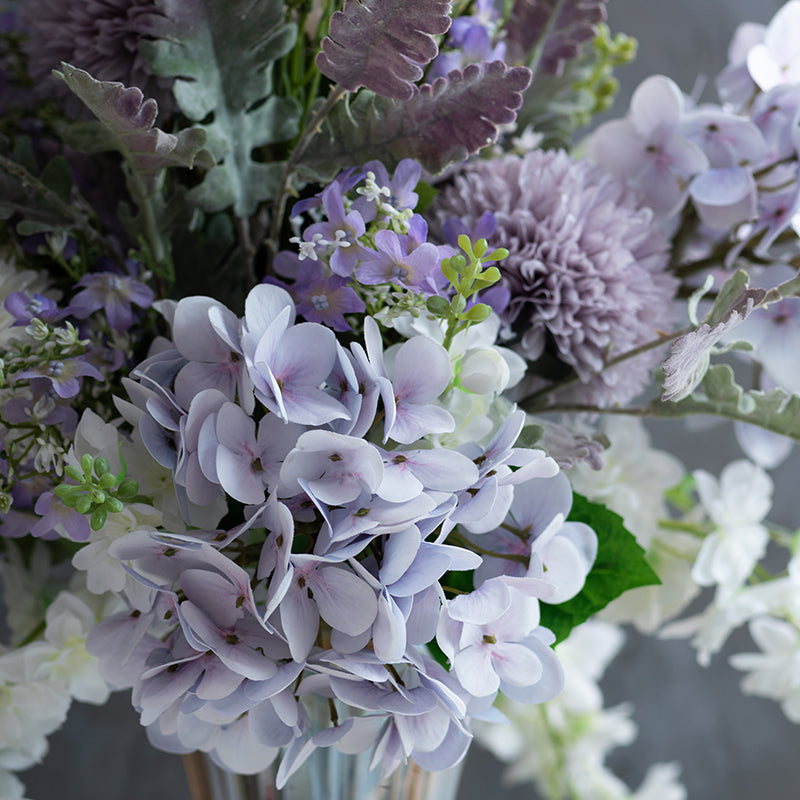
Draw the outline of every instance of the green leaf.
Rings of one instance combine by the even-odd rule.
[[[72,92],[81,99],[112,136],[108,138],[104,133],[101,140],[121,153],[134,172],[141,177],[150,192],[156,188],[159,174],[165,167],[177,165],[191,168],[196,164],[208,168],[214,165],[214,159],[205,148],[206,133],[198,127],[181,130],[176,134],[169,134],[154,126],[157,110],[156,101],[144,98],[142,92],[137,87],[126,87],[117,82],[99,81],[83,70],[62,61],[62,71],[53,73],[64,80]],[[101,141],[97,139],[89,144],[92,151],[97,153]],[[83,134],[92,129],[83,127]]]
[[[63,202],[68,203],[71,197],[72,183],[72,171],[65,157],[59,155],[53,158],[45,167],[40,177],[43,184],[57,195]]]
[[[17,228],[21,235],[67,229],[71,229],[85,222],[85,218],[62,199],[59,193],[45,184],[42,180],[20,163],[0,156],[0,220],[10,218],[17,213],[23,218],[17,223]],[[59,184],[59,190],[64,191],[67,183],[55,177],[60,167],[53,167],[48,177],[50,181]]]
[[[800,395],[790,395],[782,389],[776,388],[768,392],[746,390],[736,382],[732,368],[726,364],[710,366],[701,384],[702,393],[697,393],[676,402],[655,402],[647,407],[651,415],[661,417],[680,417],[692,414],[711,414],[756,425],[771,431],[800,441]]]
[[[573,493],[573,505],[568,520],[586,523],[596,532],[598,539],[598,553],[581,593],[569,601],[553,606],[541,603],[541,624],[554,632],[557,641],[564,640],[572,629],[588,619],[628,589],[660,583],[658,577],[646,561],[644,552],[632,534],[625,529],[621,517],[601,504],[591,502],[581,495]]]
[[[749,276],[745,271],[740,269],[735,272],[732,276],[725,281],[718,294],[711,310],[703,322],[712,327],[725,319],[729,313],[732,305],[737,298],[748,288]]]
[[[271,64],[293,48],[296,37],[296,25],[284,22],[283,3],[271,2],[254,3],[250,0],[187,0],[192,6],[192,25],[169,39],[140,42],[140,49],[155,74],[175,78],[174,92],[179,108],[206,132],[208,146],[218,164],[190,194],[190,199],[206,211],[217,211],[232,205],[237,216],[244,217],[252,213],[259,202],[274,196],[279,184],[282,166],[279,162],[268,163],[255,160],[254,149],[289,139],[297,134],[301,110],[297,99],[272,96]]]

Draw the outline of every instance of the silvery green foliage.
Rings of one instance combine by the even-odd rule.
[[[692,414],[712,414],[741,422],[749,423],[800,441],[800,395],[788,393],[784,389],[776,388],[766,392],[753,389],[747,390],[737,383],[733,370],[726,363],[708,367],[708,355],[721,336],[715,336],[715,331],[727,327],[724,333],[746,317],[756,308],[800,293],[800,277],[793,278],[768,291],[748,286],[748,274],[739,269],[722,286],[710,311],[701,325],[673,343],[671,356],[663,365],[666,376],[664,400],[670,401],[666,393],[667,381],[681,376],[670,375],[670,361],[683,346],[699,362],[705,356],[705,364],[699,364],[705,375],[685,391],[675,394],[676,402],[651,403],[650,409],[655,416],[676,417]],[[741,343],[727,344],[728,350]],[[699,291],[696,295],[695,306],[701,296]],[[688,362],[683,371],[691,368],[692,364]]]
[[[528,68],[509,68],[501,61],[469,65],[463,70],[454,70],[445,78],[437,78],[433,83],[414,87],[411,98],[404,102],[383,98],[362,90],[348,106],[341,104],[327,119],[322,136],[318,137],[301,164],[301,169],[314,174],[332,176],[345,163],[361,163],[375,158],[391,168],[404,158],[412,158],[432,173],[439,172],[450,164],[463,160],[497,139],[499,125],[513,122],[522,100],[522,94],[531,79]]]
[[[77,141],[87,152],[100,152],[106,150],[116,150],[121,153],[135,173],[144,180],[149,189],[154,189],[158,176],[166,166],[180,165],[191,168],[196,164],[208,168],[214,166],[214,159],[205,148],[206,132],[196,127],[181,130],[176,134],[169,134],[154,126],[158,110],[156,100],[146,99],[137,87],[126,87],[119,82],[98,81],[87,72],[62,61],[62,71],[53,73],[64,80],[70,89],[98,119],[99,123],[82,123],[78,131]]]
[[[576,58],[583,43],[592,39],[597,33],[597,24],[606,19],[605,0],[516,0],[507,25],[509,56],[509,63],[530,63],[536,76],[540,73],[559,75],[563,69],[564,62]]]
[[[348,90],[365,87],[384,97],[409,100],[414,96],[414,83],[424,76],[422,68],[438,54],[438,45],[433,37],[446,33],[450,26],[450,0],[345,0],[343,11],[336,11],[330,19],[329,35],[322,40],[322,49],[314,62],[322,73]]]
[[[262,146],[291,138],[296,133],[300,112],[296,99],[273,96],[271,70],[273,62],[290,51],[296,39],[296,26],[284,21],[283,4],[271,2],[254,3],[249,0],[189,0],[192,23],[186,34],[169,40],[143,41],[140,46],[154,73],[167,77],[175,77],[174,94],[181,111],[194,121],[212,120],[199,126],[207,132],[208,147],[218,163],[188,195],[190,200],[208,211],[218,211],[232,205],[236,216],[248,216],[262,200],[275,196],[283,165],[276,162],[267,163],[254,160],[253,151]]]

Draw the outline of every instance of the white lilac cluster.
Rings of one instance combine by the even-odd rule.
[[[621,628],[599,621],[590,621],[574,629],[568,640],[555,647],[565,672],[564,689],[558,697],[535,707],[524,706],[511,700],[503,700],[497,705],[510,720],[510,725],[476,725],[476,736],[498,759],[508,763],[504,778],[510,783],[533,782],[544,799],[551,800],[684,800],[688,795],[678,779],[679,770],[675,764],[656,764],[649,769],[642,785],[634,792],[606,766],[606,758],[613,749],[630,744],[637,736],[630,703],[605,709],[600,682],[606,669],[624,644],[624,634]]]
[[[605,419],[600,429],[611,444],[603,451],[603,463],[601,469],[592,469],[584,462],[577,463],[569,472],[570,481],[574,489],[592,500],[602,503],[621,516],[626,527],[645,551],[647,560],[660,579],[660,584],[632,589],[611,603],[602,613],[604,619],[620,623],[631,623],[644,633],[653,633],[666,621],[683,610],[699,591],[692,573],[692,566],[700,546],[698,538],[684,530],[676,530],[669,525],[670,511],[665,498],[666,492],[680,483],[686,471],[676,456],[652,446],[650,435],[642,422],[635,418],[612,416]]]
[[[11,637],[10,646],[0,649],[0,796],[8,800],[23,800],[24,787],[13,773],[28,768],[41,761],[48,750],[47,737],[62,725],[73,700],[95,704],[105,704],[110,692],[106,682],[99,673],[97,660],[86,651],[86,639],[93,627],[106,615],[118,609],[121,604],[112,597],[98,598],[75,580],[72,585],[57,592],[52,600],[45,602],[45,596],[54,590],[47,549],[40,542],[34,551],[30,567],[26,566],[17,548],[10,545],[0,565],[6,618]]]
[[[348,753],[373,748],[372,762],[386,774],[410,757],[425,769],[442,769],[461,759],[471,739],[470,719],[487,712],[498,693],[537,703],[556,696],[563,682],[550,631],[540,625],[540,602],[561,602],[579,591],[595,557],[596,536],[589,526],[564,522],[572,501],[568,481],[544,451],[514,446],[526,417],[505,404],[501,423],[479,441],[455,449],[435,440],[455,431],[459,423],[439,399],[464,390],[453,385],[458,364],[440,343],[415,335],[384,350],[379,326],[370,316],[364,319],[364,338],[345,347],[327,326],[297,320],[295,303],[283,288],[265,283],[250,290],[242,319],[212,298],[191,297],[169,307],[173,338],[137,368],[127,386],[132,402],[118,402],[139,446],[153,456],[150,465],[125,463],[144,493],[171,477],[174,499],[157,507],[179,510],[168,525],[150,503],[130,503],[91,535],[74,560],[94,590],[121,592],[131,609],[108,617],[91,633],[90,647],[112,687],[133,686],[133,700],[153,744],[173,752],[206,751],[225,768],[242,773],[260,771],[284,750],[278,777],[283,782],[315,747],[337,747]],[[120,431],[88,413],[79,426],[74,457],[106,455],[114,470],[120,462]],[[434,639],[453,667],[446,671],[425,648]],[[514,549],[493,542],[505,530],[514,530]],[[475,572],[472,591],[457,576]]]

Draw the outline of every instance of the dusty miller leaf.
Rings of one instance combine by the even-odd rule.
[[[509,60],[514,63],[529,63],[534,71],[534,80],[539,74],[558,75],[563,71],[564,62],[577,57],[583,43],[592,39],[597,33],[597,25],[606,19],[605,0],[516,0],[506,26]]]
[[[313,140],[300,166],[305,173],[319,177],[328,176],[349,165],[360,164],[372,159],[379,159],[390,169],[405,157],[415,159],[431,172],[439,172],[449,164],[463,160],[497,139],[499,125],[512,122],[522,101],[521,93],[529,83],[530,71],[525,68],[508,68],[501,60],[468,66],[462,71],[454,70],[445,78],[437,78],[434,83],[415,87],[411,99],[404,102],[379,97],[363,89],[350,104],[340,103],[328,117],[322,133]]]
[[[597,556],[581,592],[569,601],[556,605],[541,604],[541,624],[554,632],[557,641],[565,640],[572,628],[585,621],[627,590],[643,586],[659,584],[660,580],[645,559],[645,553],[632,534],[625,528],[621,517],[601,504],[592,502],[574,492],[572,509],[567,519],[588,524],[597,533],[598,543]]]
[[[153,126],[159,109],[154,99],[145,100],[141,91],[135,87],[126,87],[118,82],[98,81],[87,72],[62,61],[62,72],[54,71],[101,122],[102,130],[94,129],[94,146],[89,146],[95,153],[100,149],[114,149],[120,152],[136,174],[143,178],[148,189],[154,190],[159,173],[166,167],[178,165],[192,168],[195,164],[210,168],[214,162],[210,153],[204,149],[206,137],[205,132],[196,127],[169,134]],[[80,130],[87,145],[92,141],[92,126],[84,124]]]
[[[450,0],[345,0],[344,10],[335,12],[330,19],[329,34],[322,40],[321,49],[315,60],[318,69],[327,77],[349,90],[365,87],[382,96],[409,101],[414,95],[413,84],[424,75],[421,67],[430,62],[438,54],[438,45],[433,37],[444,34],[450,27]]]
[[[776,388],[766,392],[755,390],[746,390],[736,382],[732,368],[726,364],[719,364],[709,368],[702,382],[702,393],[697,393],[676,402],[653,403],[647,408],[652,415],[660,417],[679,417],[691,414],[711,414],[759,426],[768,430],[800,441],[800,396],[789,394],[782,389]]]
[[[176,78],[173,89],[178,106],[190,118],[199,122],[213,114],[212,121],[198,126],[207,132],[207,145],[218,163],[189,194],[189,199],[208,211],[218,211],[232,204],[238,216],[248,216],[261,201],[271,197],[277,189],[283,167],[279,162],[265,163],[255,160],[253,151],[264,145],[289,139],[296,134],[301,109],[295,99],[272,96],[271,64],[292,49],[296,38],[296,25],[284,22],[283,3],[246,0],[184,0],[190,11],[191,25],[188,30],[169,39],[142,42],[139,47],[155,74]]]

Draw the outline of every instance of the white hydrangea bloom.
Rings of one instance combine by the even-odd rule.
[[[0,769],[0,796],[5,800],[28,800],[25,796],[25,787],[15,774],[4,769]]]
[[[97,659],[88,653],[85,646],[88,634],[100,619],[96,610],[88,604],[93,601],[87,591],[84,598],[70,591],[61,591],[47,610],[44,638],[28,646],[38,662],[35,676],[64,685],[70,695],[80,701],[100,705],[106,702],[110,694],[108,686],[100,674]]]
[[[742,653],[731,656],[730,663],[734,668],[750,673],[741,681],[741,688],[745,693],[773,699],[779,702],[786,716],[794,723],[800,723],[800,631],[796,625],[788,621],[765,616],[751,620],[749,628],[752,637],[762,652],[755,653]]]
[[[0,769],[13,770],[25,769],[40,761],[47,751],[47,736],[64,723],[71,701],[68,690],[61,684],[36,675],[41,662],[37,653],[29,645],[0,655]]]
[[[139,530],[155,531],[162,519],[160,512],[151,506],[141,503],[127,504],[121,512],[109,514],[105,525],[98,531],[91,531],[88,541],[72,558],[72,564],[75,568],[86,572],[86,585],[92,593],[101,595],[107,592],[125,593],[134,607],[143,610],[149,609],[152,591],[130,575],[120,561],[109,553],[109,549],[116,540],[129,533]]]
[[[767,582],[735,591],[731,594],[717,592],[714,599],[703,612],[688,618],[676,621],[666,626],[659,634],[661,638],[685,638],[692,637],[691,644],[697,651],[698,663],[706,667],[712,658],[723,646],[732,632],[747,621],[761,615],[766,614],[776,599],[776,592],[773,582]]]
[[[730,595],[743,584],[765,552],[768,541],[768,531],[761,523],[771,507],[773,482],[763,469],[743,459],[725,466],[718,481],[707,472],[699,470],[694,473],[697,490],[701,504],[716,527],[715,531],[705,538],[692,571],[692,578],[701,586],[718,585],[720,593]]]
[[[685,800],[688,796],[686,789],[679,781],[680,767],[677,763],[659,763],[650,767],[641,786],[630,796],[629,800]]]
[[[511,725],[475,724],[476,737],[501,760],[509,764],[505,778],[514,783],[534,781],[546,796],[602,797],[622,792],[627,788],[603,765],[608,752],[618,746],[630,744],[636,736],[636,726],[631,718],[632,708],[630,703],[604,710],[602,693],[597,683],[608,665],[624,642],[624,633],[617,627],[591,620],[573,630],[569,638],[556,648],[566,676],[562,694],[553,700],[539,705],[519,704],[502,698],[498,704]],[[591,790],[596,792],[602,788],[606,795],[587,793]]]

